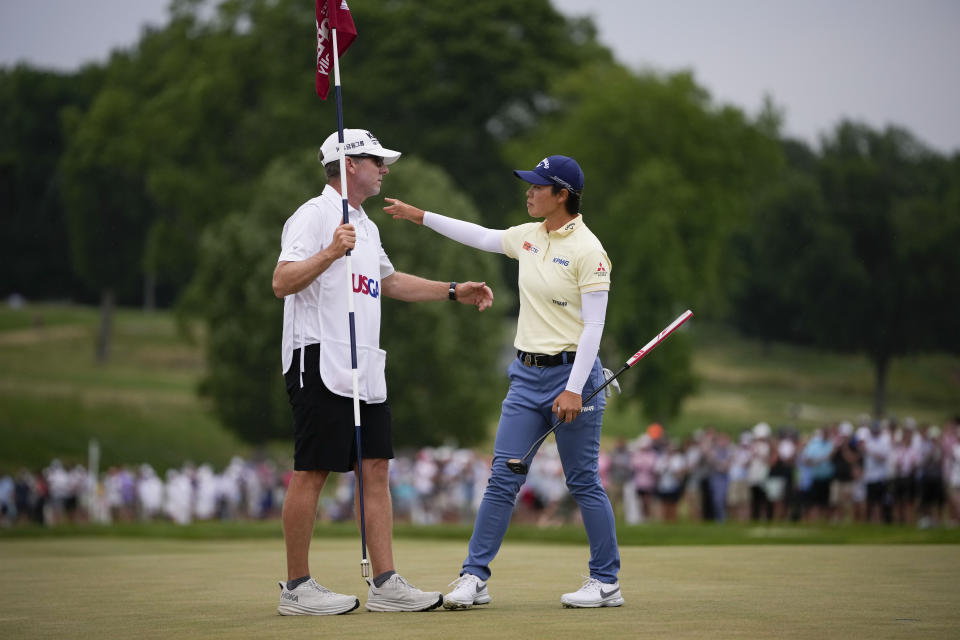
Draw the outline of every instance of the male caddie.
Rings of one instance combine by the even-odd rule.
[[[287,582],[281,582],[280,615],[320,615],[346,613],[360,606],[356,596],[336,593],[318,584],[309,574],[308,555],[320,492],[330,472],[355,471],[357,455],[353,406],[352,364],[347,295],[353,296],[355,315],[355,337],[359,383],[363,492],[372,575],[366,606],[369,611],[427,611],[442,604],[441,592],[424,592],[407,583],[394,569],[391,540],[392,516],[388,479],[389,459],[393,458],[390,409],[386,401],[385,352],[379,348],[381,295],[409,302],[453,300],[484,310],[492,304],[493,295],[486,283],[430,281],[395,270],[381,244],[378,227],[360,207],[365,200],[380,193],[383,178],[401,153],[383,147],[375,136],[364,129],[344,129],[345,176],[340,175],[338,134],[333,132],[322,145],[320,155],[328,183],[321,194],[301,205],[283,226],[280,257],[273,278],[273,291],[284,300],[282,364],[294,417],[295,435],[294,470],[283,507],[282,518],[287,558]],[[350,224],[343,224],[342,187],[346,180]],[[351,250],[352,282],[348,288],[345,254]]]

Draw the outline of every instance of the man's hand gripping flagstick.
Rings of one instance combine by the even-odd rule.
[[[693,315],[692,311],[687,310],[676,319],[630,358],[626,362],[620,369],[609,377],[581,403],[585,405],[608,386],[615,381],[617,377],[630,368],[662,342]],[[529,469],[529,464],[526,460],[541,444],[553,432],[563,423],[562,418],[535,441],[524,455],[520,458],[508,459],[505,464],[513,472],[517,474],[526,474]]]

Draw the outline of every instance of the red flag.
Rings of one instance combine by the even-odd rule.
[[[339,57],[343,55],[347,49],[357,37],[357,31],[348,7],[346,0],[316,0],[317,50],[316,93],[321,99],[325,100],[328,94],[333,66],[333,45],[331,37],[333,28],[337,28],[337,45]]]

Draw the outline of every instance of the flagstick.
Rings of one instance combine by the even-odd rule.
[[[360,524],[362,553],[361,574],[365,579],[370,577],[370,564],[367,558],[365,526],[365,517],[362,468],[361,427],[358,368],[356,340],[354,301],[352,279],[352,253],[349,249],[345,254],[346,266],[349,328],[350,332],[354,417],[357,452],[357,487],[359,494]],[[335,25],[332,29],[333,58],[338,132],[338,138],[340,145],[339,163],[341,180],[342,210],[343,224],[349,224],[347,176],[345,162],[344,133],[337,33]],[[332,25],[335,19],[329,15]]]

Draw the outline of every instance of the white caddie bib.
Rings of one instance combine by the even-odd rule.
[[[380,238],[375,224],[364,215],[364,220],[355,220],[351,211],[351,222],[357,228],[357,242],[351,258],[352,276],[349,293],[354,301],[357,366],[359,374],[359,397],[367,403],[378,403],[386,400],[385,362],[386,352],[379,348],[379,336],[381,309]],[[321,304],[319,309],[321,332],[320,373],[326,387],[340,396],[353,397],[352,367],[347,293],[346,257],[334,262],[323,275],[321,282]]]
[[[348,286],[345,257],[338,259],[312,283],[300,292],[285,298],[282,350],[282,364],[284,373],[292,366],[301,367],[303,362],[293,362],[293,350],[311,344],[320,344],[320,372],[324,385],[334,393],[346,397],[353,397],[353,383],[348,304],[348,295],[353,296],[357,357],[359,398],[369,403],[378,403],[386,400],[385,352],[379,348],[381,280],[395,272],[382,247],[378,227],[363,211],[350,208],[350,221],[356,229],[357,241],[351,257],[352,278]],[[342,201],[338,192],[328,185],[320,196],[305,203],[285,224],[279,261],[306,260],[330,244],[334,230],[342,221]]]

